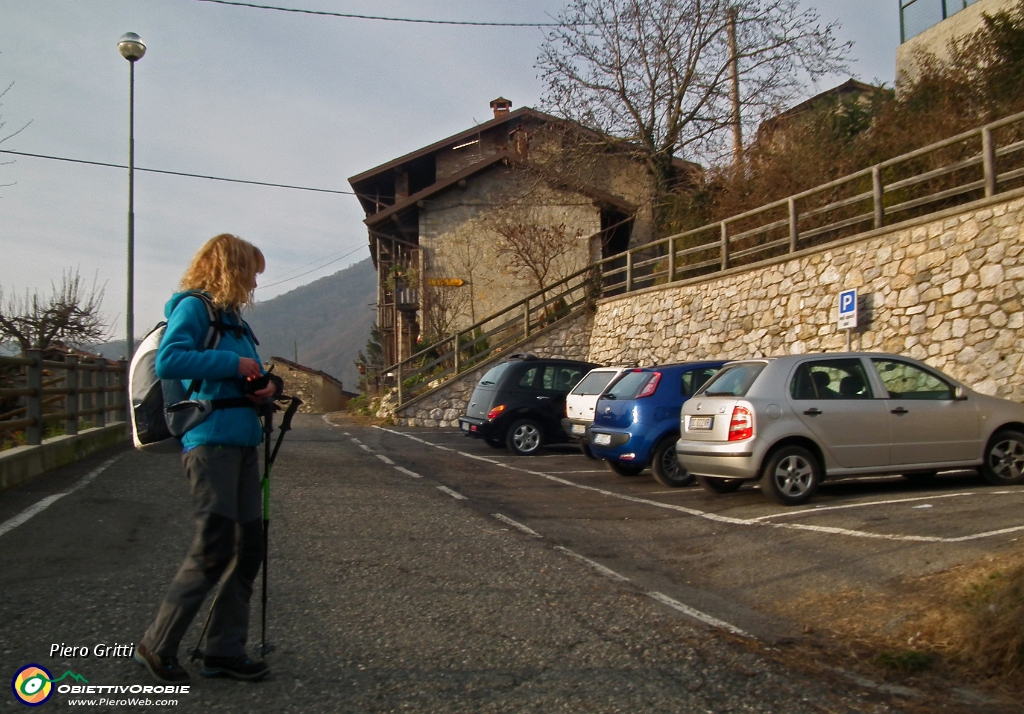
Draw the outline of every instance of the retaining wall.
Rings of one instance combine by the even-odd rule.
[[[804,251],[751,268],[734,269],[708,278],[665,286],[601,301],[593,320],[589,360],[600,363],[638,362],[645,365],[704,358],[737,358],[845,350],[846,334],[837,329],[837,296],[841,290],[856,287],[861,301],[861,323],[852,340],[852,349],[893,352],[921,359],[984,393],[1024,401],[1024,310],[1024,198],[1016,192],[937,214],[891,229],[882,229],[820,249]]]
[[[98,452],[118,445],[130,437],[125,422],[116,422],[105,426],[84,430],[76,435],[64,435],[45,440],[42,444],[33,446],[22,446],[0,452],[0,491],[25,483],[40,474],[86,457]]]

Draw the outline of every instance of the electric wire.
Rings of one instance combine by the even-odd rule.
[[[194,178],[233,183],[324,193],[360,196],[356,192],[350,191],[318,188],[259,181],[238,179],[166,170],[144,168],[136,166],[134,171]],[[127,165],[62,157],[0,149],[0,153],[26,157],[45,159],[72,163],[124,169],[128,169]]]
[[[361,245],[349,251],[335,259],[318,267],[287,279],[281,280],[269,284],[257,286],[257,290],[272,287],[295,280],[334,264],[365,247]]]
[[[294,13],[336,17],[343,18],[422,24],[461,26],[508,27],[525,27],[536,28],[560,26],[560,23],[525,23],[470,21],[456,21],[421,19],[367,15],[360,14],[290,8],[229,0],[197,0],[197,1],[224,5]]]

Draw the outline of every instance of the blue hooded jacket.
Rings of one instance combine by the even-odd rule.
[[[189,293],[177,293],[165,304],[165,315],[168,323],[157,354],[155,367],[158,378],[182,380],[186,390],[193,380],[204,380],[195,399],[208,400],[243,397],[243,381],[238,372],[240,357],[247,357],[260,362],[251,333],[247,330],[238,338],[230,330],[223,334],[216,349],[202,350],[209,326],[209,314],[203,300]],[[247,407],[214,410],[207,419],[186,433],[181,440],[186,450],[200,445],[257,446],[263,441],[262,428],[256,410]],[[224,313],[223,320],[230,324],[243,324],[237,313]]]

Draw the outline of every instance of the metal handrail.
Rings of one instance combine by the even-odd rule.
[[[656,280],[665,280],[659,287],[688,278],[686,274],[716,268],[723,271],[760,253],[785,248],[788,254],[850,236],[848,229],[870,222],[871,230],[896,225],[915,216],[890,220],[894,214],[923,209],[923,216],[946,207],[945,201],[963,202],[980,191],[986,199],[1006,190],[1009,183],[1024,178],[1024,166],[1006,167],[1000,174],[996,162],[1024,148],[1024,140],[1017,138],[1003,146],[996,146],[993,132],[1024,122],[1024,111],[922,147],[845,176],[709,224],[665,237],[598,261],[490,315],[428,349],[438,356],[425,361],[427,350],[413,355],[384,370],[397,378],[399,407],[422,390],[413,382],[407,392],[403,381],[416,380],[446,361],[454,362],[443,373],[454,378],[500,350],[498,345],[489,345],[464,362],[459,354],[487,342],[487,336],[516,328],[517,343],[529,338],[538,305],[535,301],[543,295],[542,308],[553,303],[546,296],[561,291],[561,297],[582,289],[585,294],[584,302],[652,287]],[[968,154],[954,157],[941,166],[928,166],[909,175],[888,175],[908,163],[969,141]],[[869,178],[872,188],[846,197],[829,196],[825,205],[798,207],[824,193],[862,184]],[[784,208],[787,218],[771,217],[761,225],[749,226],[749,220]],[[928,189],[928,181],[954,181],[955,185],[942,185],[921,196],[915,192]],[[694,245],[685,245],[686,240],[713,232],[713,239]],[[717,249],[717,258],[688,262],[690,258]],[[981,168],[981,177],[960,175]],[[771,238],[771,231],[782,231],[786,238]],[[483,330],[498,320],[503,320],[498,329]],[[729,227],[745,223],[734,235]],[[472,337],[478,329],[486,333],[485,337]],[[871,212],[859,207],[870,201]],[[508,347],[509,339],[502,339],[500,347]],[[749,245],[760,236],[763,243]],[[436,374],[425,381],[436,382]]]

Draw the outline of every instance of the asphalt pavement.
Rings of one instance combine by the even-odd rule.
[[[581,457],[562,448],[523,462],[452,432],[330,425],[319,417],[299,415],[272,474],[268,626],[270,678],[257,684],[201,679],[194,662],[189,693],[164,696],[176,705],[68,704],[68,700],[160,698],[156,695],[54,693],[45,709],[276,712],[824,712],[979,711],[978,704],[856,679],[817,661],[796,667],[780,653],[794,625],[741,598],[723,608],[722,592],[739,592],[742,579],[723,567],[721,583],[709,577],[707,552],[714,549],[718,533],[779,533],[793,543],[821,531],[736,525],[767,513],[743,491],[715,513],[641,481],[617,484]],[[138,643],[192,538],[188,490],[176,456],[155,456],[124,449],[87,460],[0,495],[0,671],[8,678],[29,662],[43,666],[66,686],[143,687],[154,683],[127,657],[96,657],[94,646]],[[49,656],[54,645],[89,647],[89,656]],[[24,711],[10,692],[0,695],[0,711]],[[259,643],[259,596],[256,592],[250,641]],[[784,558],[775,579],[785,581],[793,560]],[[201,620],[184,640],[187,647],[195,643]]]

